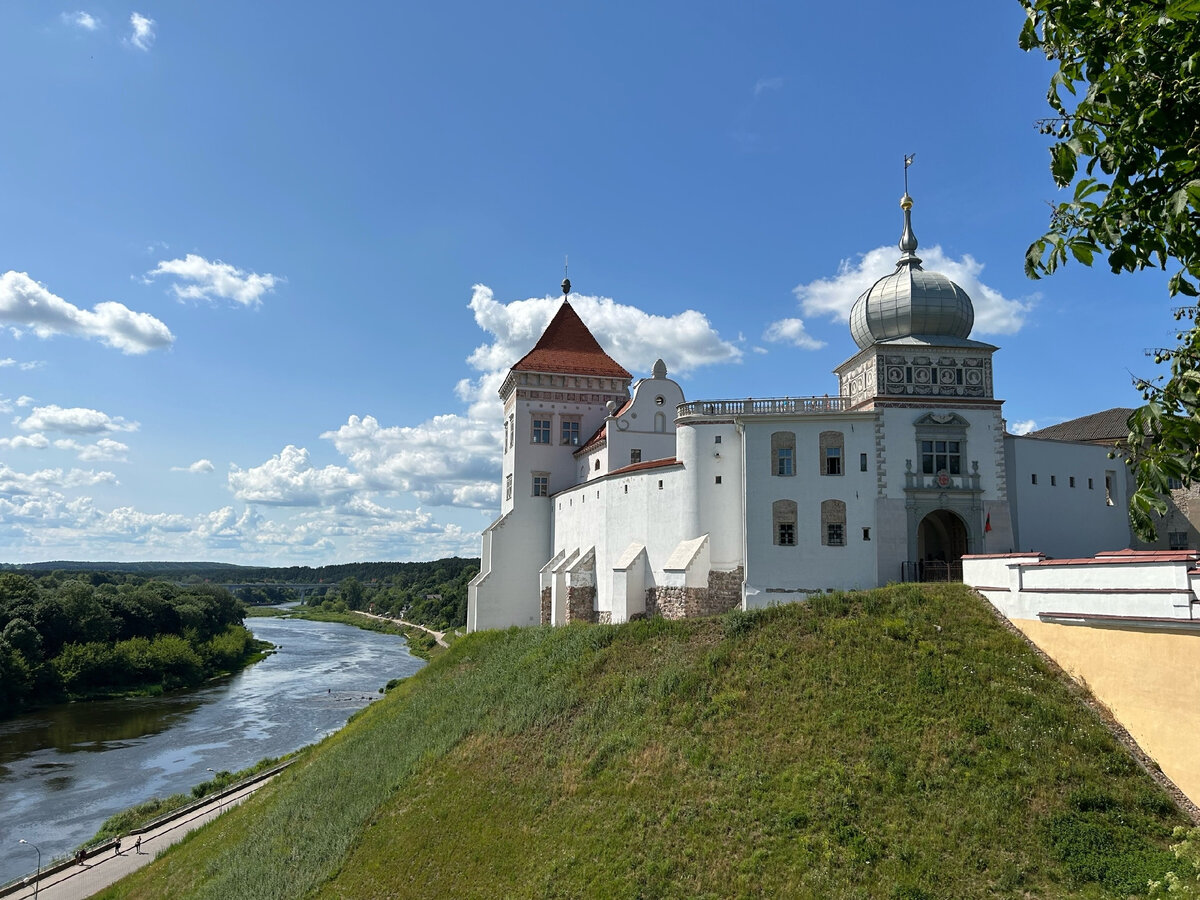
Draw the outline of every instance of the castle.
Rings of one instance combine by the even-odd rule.
[[[895,581],[958,578],[963,555],[1033,548],[1053,556],[1083,556],[1130,545],[1126,476],[1108,456],[1107,447],[1081,441],[1040,440],[1008,434],[993,388],[993,345],[970,338],[975,313],[969,295],[946,276],[922,269],[911,221],[912,198],[905,191],[897,268],[856,298],[848,325],[857,350],[836,369],[837,395],[688,401],[660,358],[640,381],[604,351],[569,303],[570,282],[563,281],[564,301],[533,349],[513,365],[500,389],[505,416],[501,514],[482,535],[481,571],[469,586],[467,630],[581,621],[618,623],[642,616],[684,617],[800,600],[818,591],[867,588]]]

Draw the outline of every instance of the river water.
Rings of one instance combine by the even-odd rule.
[[[382,695],[377,692],[388,680],[414,674],[425,662],[409,654],[405,639],[334,623],[255,617],[245,621],[255,636],[279,646],[279,651],[240,673],[194,691],[156,698],[140,698],[59,705],[0,723],[0,885],[36,869],[36,851],[17,842],[22,838],[41,849],[43,865],[90,838],[108,816],[151,798],[185,792],[220,770],[239,771],[266,757],[279,756],[316,741],[341,727],[352,713]]]

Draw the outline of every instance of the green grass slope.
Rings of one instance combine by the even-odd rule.
[[[1062,678],[1052,673],[965,588],[909,585],[705,620],[518,630],[469,636],[314,750],[246,805],[226,815],[105,895],[127,897],[773,897],[822,898],[1126,897],[1170,867],[1169,830],[1185,820]]]

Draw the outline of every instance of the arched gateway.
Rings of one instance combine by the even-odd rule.
[[[969,531],[963,519],[951,510],[938,509],[925,516],[918,526],[917,543],[919,566],[919,579],[923,581],[959,581],[962,577],[961,557],[969,552]]]

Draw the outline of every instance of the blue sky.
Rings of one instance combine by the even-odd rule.
[[[0,561],[194,559],[278,565],[477,554],[479,532],[497,512],[501,418],[495,392],[501,372],[528,350],[555,307],[567,253],[578,310],[610,353],[639,377],[662,355],[690,399],[837,393],[831,369],[854,351],[844,319],[856,295],[898,257],[903,154],[917,154],[909,177],[921,257],[965,286],[977,305],[974,337],[998,344],[995,384],[1011,429],[1025,429],[1136,401],[1129,373],[1153,374],[1144,349],[1172,342],[1174,324],[1161,272],[1119,277],[1074,265],[1038,283],[1022,275],[1023,251],[1044,229],[1056,191],[1049,177],[1047,143],[1032,124],[1043,112],[1049,64],[1016,48],[1023,15],[1018,3],[868,2],[837,4],[756,3],[260,4],[216,2],[61,5],[13,0],[0,11],[0,90],[8,124],[0,152],[6,214],[0,218]]]

